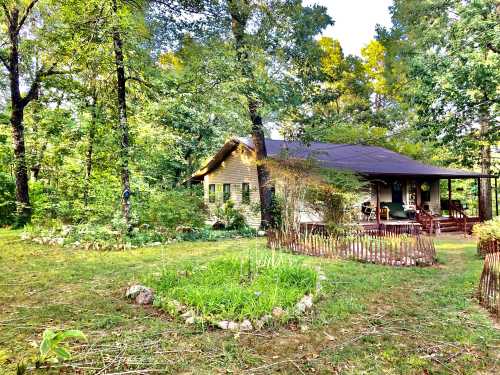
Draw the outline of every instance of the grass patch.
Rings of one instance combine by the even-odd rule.
[[[320,267],[328,279],[322,283],[321,296],[312,313],[299,317],[296,322],[267,331],[239,335],[221,330],[208,330],[172,319],[149,308],[134,305],[123,298],[124,289],[130,282],[143,281],[147,275],[161,276],[164,270],[184,270],[186,265],[198,266],[220,260],[237,259],[250,255],[258,257],[269,255],[264,239],[246,239],[191,243],[185,242],[151,248],[144,247],[128,251],[101,252],[40,245],[19,241],[20,232],[0,229],[0,374],[13,374],[18,361],[37,353],[31,342],[39,343],[44,329],[80,329],[86,334],[89,342],[72,344],[73,361],[37,373],[96,374],[123,372],[176,374],[181,373],[238,373],[267,374],[271,373],[404,374],[497,374],[499,366],[500,335],[486,311],[479,307],[475,298],[483,261],[476,256],[476,242],[461,237],[440,236],[436,244],[440,263],[438,267],[418,268],[398,268],[340,260],[333,260],[283,254],[284,259],[300,260],[305,267]]]
[[[301,260],[279,255],[262,255],[253,257],[221,259],[200,265],[184,264],[179,272],[179,267],[165,269],[158,278],[153,278],[149,284],[154,288],[157,294],[156,304],[168,312],[175,314],[176,308],[171,302],[175,300],[195,310],[196,314],[201,316],[209,321],[228,320],[258,319],[267,314],[271,314],[274,307],[281,307],[285,312],[284,319],[294,316],[296,303],[306,294],[312,293],[316,287],[317,273],[310,266],[305,266]]]

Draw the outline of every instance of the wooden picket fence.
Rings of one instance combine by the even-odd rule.
[[[488,254],[498,252],[500,252],[500,240],[498,239],[490,239],[486,240],[479,240],[477,246],[477,252],[479,256],[483,258],[484,257]]]
[[[277,230],[270,230],[267,237],[267,246],[272,249],[284,249],[294,253],[321,257],[351,259],[364,262],[395,266],[426,266],[434,264],[436,260],[436,253],[434,243],[430,237],[417,235],[399,235],[392,233],[388,237],[361,232],[332,236],[307,232],[301,233],[293,232],[289,233]]]
[[[491,312],[496,315],[497,318],[500,318],[500,252],[495,252],[486,254],[483,270],[481,276],[479,287],[479,298],[480,304]]]

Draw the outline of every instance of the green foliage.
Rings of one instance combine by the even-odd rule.
[[[258,319],[266,314],[271,314],[273,307],[281,307],[286,311],[287,315],[286,319],[293,317],[295,304],[306,294],[313,292],[316,285],[317,273],[312,269],[304,265],[300,261],[273,254],[266,256],[251,256],[239,259],[230,258],[218,260],[201,265],[184,265],[180,267],[165,269],[159,278],[151,278],[151,284],[159,296],[156,303],[162,308],[171,313],[171,301],[176,300],[192,308],[206,319],[212,322],[227,319],[231,320]]]
[[[72,339],[76,339],[87,340],[86,336],[79,330],[67,330],[56,332],[50,329],[46,329],[43,333],[42,340],[39,347],[39,356],[36,365],[38,367],[47,362],[54,362],[63,361],[71,359],[71,355],[68,347],[66,344],[67,340]]]
[[[137,209],[141,224],[146,224],[152,227],[172,229],[179,227],[199,228],[203,226],[206,218],[206,209],[203,202],[203,198],[199,189],[182,189],[162,191],[155,189],[149,189],[137,198]]]
[[[500,240],[500,216],[493,219],[483,223],[474,225],[473,230],[474,234],[477,235],[480,241],[496,240]]]
[[[327,169],[322,169],[320,172],[323,178],[323,183],[319,184],[311,184],[308,188],[305,196],[305,200],[310,206],[314,210],[322,215],[323,221],[332,232],[336,229],[341,229],[345,224],[354,222],[357,211],[354,206],[358,202],[361,189],[365,187],[365,183],[358,177],[352,173]]]
[[[473,166],[481,160],[480,148],[485,145],[494,145],[498,142],[499,136],[496,118],[498,117],[498,87],[500,80],[500,65],[499,44],[500,24],[498,20],[498,6],[496,0],[459,1],[455,0],[448,1],[433,0],[429,1],[396,1],[391,9],[394,26],[389,30],[379,29],[379,38],[389,52],[393,60],[404,66],[401,76],[406,84],[400,86],[400,94],[407,107],[411,123],[421,130],[421,135],[431,141],[454,149],[454,159],[469,167]]]
[[[16,208],[15,199],[15,182],[7,174],[0,172],[0,227],[13,224],[15,220],[15,216],[14,216]]]
[[[236,208],[233,200],[229,200],[221,207],[217,207],[215,214],[218,219],[224,224],[226,229],[231,230],[239,230],[243,229],[247,227],[244,216],[240,209]]]

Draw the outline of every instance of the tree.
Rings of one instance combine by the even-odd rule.
[[[500,58],[498,52],[500,41],[500,8],[495,0],[473,0],[428,1],[400,0],[395,2],[392,12],[394,26],[391,30],[379,29],[379,37],[388,49],[393,49],[393,54],[407,65],[408,85],[404,92],[404,99],[414,110],[416,117],[415,125],[430,139],[438,139],[442,145],[455,148],[455,153],[463,165],[479,164],[482,172],[490,175],[492,171],[491,145],[499,141],[498,123],[500,68]],[[492,217],[491,182],[486,178],[481,180],[480,216],[484,220]]]
[[[331,22],[323,6],[304,7],[301,0],[284,1],[227,0],[227,9],[231,22],[231,30],[238,61],[241,67],[241,77],[246,81],[242,93],[247,100],[248,114],[252,125],[251,132],[256,156],[261,208],[262,227],[267,227],[272,220],[272,195],[270,175],[264,163],[267,153],[264,137],[263,111],[266,105],[270,105],[279,90],[279,82],[288,88],[292,88],[293,77],[299,80],[305,78],[306,67],[310,64],[315,45],[313,37]],[[304,64],[301,68],[299,62]]]
[[[38,94],[42,81],[49,76],[57,73],[56,69],[57,61],[43,61],[40,66],[33,66],[30,61],[30,56],[23,42],[25,37],[29,46],[28,34],[35,33],[39,36],[44,33],[37,34],[43,26],[37,26],[41,21],[31,23],[30,18],[34,17],[33,12],[39,0],[31,0],[24,8],[16,1],[1,0],[0,4],[2,9],[3,30],[7,30],[5,34],[0,36],[8,47],[0,50],[0,60],[8,74],[10,94],[10,123],[12,130],[13,144],[15,160],[16,195],[18,225],[22,226],[30,220],[31,214],[28,181],[28,171],[26,163],[26,155],[24,129],[24,110],[32,101],[37,99]],[[21,91],[21,85],[26,80],[22,76],[24,69],[30,70],[31,80],[28,91],[23,95]],[[23,28],[29,23],[30,30],[26,33],[22,33]]]

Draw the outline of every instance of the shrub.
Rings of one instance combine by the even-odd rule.
[[[16,204],[15,203],[15,183],[13,179],[8,175],[0,172],[0,226],[10,225],[14,223],[15,219]]]
[[[222,207],[218,207],[216,211],[216,215],[219,220],[224,223],[226,229],[231,230],[239,230],[247,227],[246,221],[244,216],[240,210],[236,208],[234,203],[232,200],[228,200]]]
[[[493,219],[483,223],[474,225],[473,230],[474,234],[477,235],[480,241],[486,241],[495,239],[500,240],[500,216]]]
[[[169,313],[176,313],[171,309],[173,299],[193,309],[207,321],[257,319],[272,312],[274,307],[281,307],[289,318],[294,316],[296,303],[306,294],[310,293],[315,290],[317,279],[317,273],[312,269],[302,264],[299,260],[272,255],[257,257],[250,257],[243,259],[230,258],[217,260],[203,265],[186,264],[181,267],[169,268],[165,269],[159,278],[151,279],[149,284],[154,287],[159,297],[154,302]]]
[[[140,223],[148,224],[148,225],[170,229],[174,229],[180,226],[194,228],[201,228],[204,224],[206,217],[206,208],[199,190],[197,189],[180,189],[165,191],[155,189],[144,192],[138,198],[138,205],[137,210]]]

